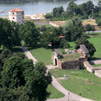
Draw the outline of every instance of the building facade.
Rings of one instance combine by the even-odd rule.
[[[9,11],[9,20],[12,21],[16,22],[20,24],[24,24],[24,10],[18,9],[16,8]]]

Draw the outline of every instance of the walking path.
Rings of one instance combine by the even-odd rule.
[[[99,31],[89,31],[89,33],[101,33],[100,29]],[[88,31],[85,32],[88,33]]]
[[[33,63],[36,64],[37,60],[36,58],[32,56],[32,54],[27,50],[29,49],[27,49],[23,46],[21,46],[22,49],[25,53],[28,58],[33,60]]]
[[[65,95],[63,98],[53,99],[49,99],[46,101],[92,101],[92,100],[84,98],[78,95],[71,92],[66,89],[58,82],[54,76],[52,76],[52,81],[53,79],[52,84],[58,91],[59,91]],[[29,51],[23,46],[21,46],[22,50],[25,52],[26,56],[30,59],[32,59],[34,64],[37,62],[37,58],[36,60]],[[47,68],[50,69],[56,68],[56,66],[51,65],[47,65]]]

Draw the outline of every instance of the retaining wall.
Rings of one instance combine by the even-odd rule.
[[[90,64],[88,61],[85,61],[84,64],[85,68],[90,72],[95,74],[96,76],[101,77],[101,67],[94,67],[91,65]]]

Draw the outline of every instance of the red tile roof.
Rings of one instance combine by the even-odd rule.
[[[18,9],[16,8],[8,11],[13,12],[21,12],[25,10]]]
[[[65,36],[60,35],[59,38],[65,38]]]

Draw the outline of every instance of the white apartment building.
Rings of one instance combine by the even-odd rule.
[[[20,24],[24,24],[24,10],[19,9],[15,8],[16,9],[9,10],[9,20],[12,21],[16,22]]]

